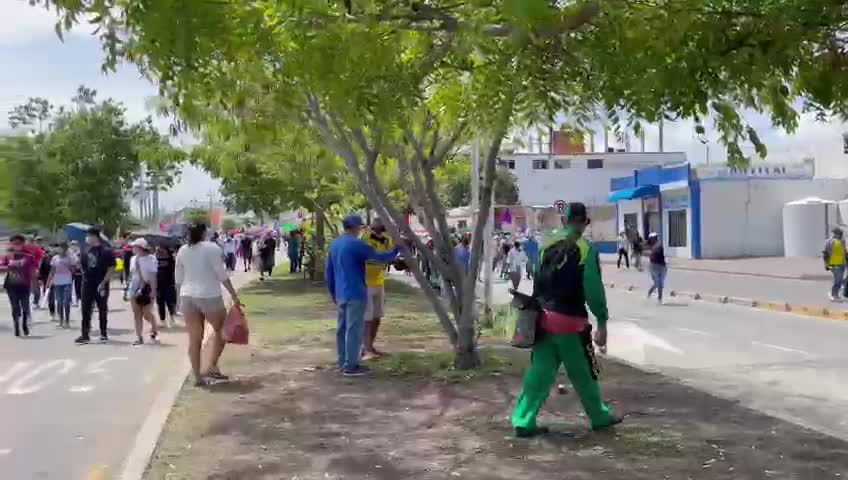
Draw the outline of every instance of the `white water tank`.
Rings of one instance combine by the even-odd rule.
[[[831,228],[837,226],[837,206],[835,202],[814,197],[793,201],[784,205],[783,212],[783,230],[784,256],[789,257],[815,257],[820,256],[826,240],[829,236]]]

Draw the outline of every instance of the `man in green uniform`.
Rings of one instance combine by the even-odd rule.
[[[542,309],[536,341],[532,352],[531,363],[525,374],[523,390],[520,394],[512,419],[515,434],[521,438],[548,432],[546,428],[537,426],[536,418],[550,391],[560,364],[564,365],[568,376],[590,420],[592,429],[599,430],[621,422],[621,418],[612,414],[610,408],[603,401],[597,381],[597,372],[592,341],[592,327],[588,320],[587,304],[597,320],[598,326],[594,341],[601,348],[606,346],[608,313],[597,250],[581,236],[590,222],[585,206],[581,203],[571,203],[566,212],[564,229],[556,233],[544,244],[534,286],[534,296]]]

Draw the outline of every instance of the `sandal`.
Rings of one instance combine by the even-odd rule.
[[[202,378],[197,378],[195,381],[195,387],[199,387],[200,388],[211,386],[213,383],[211,379],[204,377],[200,377]]]
[[[208,373],[205,375],[211,379],[218,380],[229,380],[228,376],[223,374],[219,371],[213,371]]]

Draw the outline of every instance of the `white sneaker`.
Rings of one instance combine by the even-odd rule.
[[[828,297],[831,302],[836,302],[837,300],[832,294],[828,294]]]

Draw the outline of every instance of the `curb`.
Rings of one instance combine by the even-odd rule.
[[[121,467],[120,474],[114,478],[121,480],[141,480],[146,472],[159,441],[160,437],[178,397],[191,372],[191,367],[188,359],[184,358],[177,371],[167,382],[165,387],[157,395],[133,442],[132,446]],[[234,283],[234,288],[239,291],[256,279],[252,273],[250,277],[241,282]],[[208,332],[203,344],[210,338]]]
[[[723,304],[729,304],[761,310],[786,313],[793,313],[804,316],[843,321],[848,321],[848,310],[834,310],[824,306],[794,305],[787,302],[781,303],[762,301],[756,299],[743,297],[732,297],[710,294],[703,294],[696,292],[669,290],[667,296],[675,298],[688,298],[692,300]],[[607,288],[624,290],[628,292],[643,290],[633,284],[623,286],[610,282],[603,283]]]

